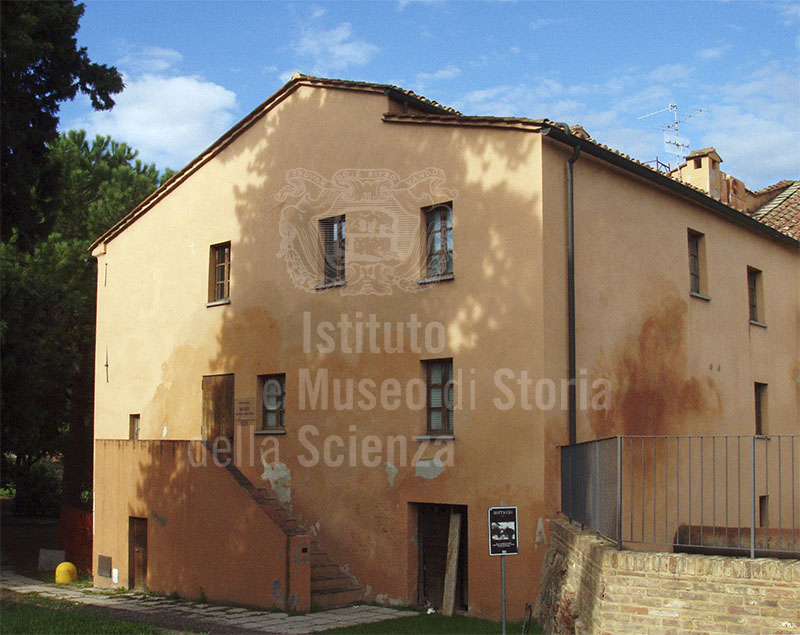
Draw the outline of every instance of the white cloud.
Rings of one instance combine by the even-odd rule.
[[[712,47],[703,49],[698,52],[698,57],[703,60],[712,60],[720,58],[723,54],[733,47],[730,45],[719,45],[721,46]]]
[[[598,141],[642,161],[659,160],[674,162],[675,158],[664,150],[662,128],[673,121],[674,113],[667,111],[670,103],[679,103],[680,135],[690,138],[692,148],[714,146],[724,159],[723,170],[744,181],[750,189],[760,189],[782,178],[800,178],[800,80],[794,70],[777,62],[760,64],[756,71],[737,74],[735,82],[713,83],[691,80],[698,71],[686,63],[665,65],[656,69],[628,68],[596,83],[564,84],[557,77],[535,77],[525,83],[492,86],[469,92],[459,99],[451,99],[452,105],[467,114],[542,118],[582,125]],[[659,110],[665,111],[651,117],[641,117]],[[698,107],[703,109],[699,115],[690,117]]]
[[[138,150],[143,161],[156,163],[159,170],[168,167],[179,169],[201,152],[233,124],[237,115],[236,95],[225,88],[196,75],[181,75],[174,66],[183,58],[178,52],[156,47],[144,47],[131,52],[118,62],[125,82],[125,90],[115,97],[116,106],[111,111],[95,111],[87,109],[86,115],[68,123],[70,128],[84,128],[91,137],[96,134],[107,135]]]
[[[564,22],[564,19],[542,18],[538,18],[531,22],[529,26],[531,30],[536,30],[556,24]]]
[[[711,105],[704,110],[702,145],[714,145],[724,159],[723,170],[740,179],[751,189],[758,189],[776,182],[776,173],[782,178],[800,178],[800,83],[795,72],[774,63],[764,67],[734,83],[709,86],[707,98]]]
[[[431,4],[438,3],[443,3],[445,0],[399,0],[397,6],[398,10],[401,11],[413,3]]]
[[[646,79],[653,82],[671,82],[687,78],[691,73],[691,69],[686,64],[680,63],[675,64],[667,64],[659,66],[647,74]]]
[[[293,45],[294,50],[298,57],[308,59],[311,65],[311,73],[318,75],[327,75],[333,72],[341,71],[351,66],[360,66],[368,63],[379,50],[377,46],[362,40],[353,39],[353,27],[349,22],[344,22],[332,29],[326,29],[315,26],[304,27]]]
[[[448,65],[446,67],[434,72],[429,73],[423,72],[417,74],[417,81],[420,82],[429,80],[452,79],[461,75],[461,70],[457,67],[453,65]]]
[[[129,73],[137,74],[154,73],[162,73],[172,69],[183,60],[182,55],[177,51],[156,46],[133,47],[125,45],[130,51],[115,63],[118,67],[124,69]]]

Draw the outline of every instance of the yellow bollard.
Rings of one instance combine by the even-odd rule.
[[[57,566],[55,573],[55,582],[58,584],[65,584],[73,582],[77,580],[77,570],[74,564],[67,562],[63,562]]]

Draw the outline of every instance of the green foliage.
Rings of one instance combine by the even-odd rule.
[[[91,465],[96,283],[96,263],[88,251],[92,241],[154,190],[161,181],[155,166],[136,160],[136,152],[126,145],[100,136],[90,143],[83,131],[71,131],[59,136],[51,145],[46,166],[63,186],[54,204],[53,230],[28,250],[19,245],[16,232],[0,246],[3,284],[0,292],[3,309],[0,333],[2,360],[1,393],[3,453],[2,485],[16,485],[18,493],[34,463],[66,452],[65,477],[65,502],[80,507],[82,492],[91,488]],[[72,430],[69,444],[65,443],[68,430]]]
[[[14,501],[14,513],[21,516],[41,516],[58,517],[61,503],[61,482],[60,475],[54,470],[52,465],[45,462],[40,462],[33,465],[30,470],[19,475],[16,480],[17,492]]]
[[[133,623],[102,616],[89,609],[81,607],[69,602],[34,596],[34,594],[17,595],[12,602],[6,599],[0,600],[0,611],[2,611],[2,622],[0,626],[0,633],[51,633],[55,634],[70,633],[125,633],[148,634],[165,632],[160,629],[143,624]]]
[[[57,138],[58,111],[60,102],[73,99],[79,91],[90,97],[94,109],[109,109],[115,104],[111,96],[124,88],[121,76],[115,68],[91,62],[85,48],[78,48],[75,36],[85,7],[73,1],[16,0],[0,3],[2,12],[0,45],[2,68],[0,77],[2,109],[0,120],[0,136],[2,140],[2,205],[3,212],[2,237],[5,242],[16,232],[18,247],[30,250],[52,227],[59,186],[57,168],[46,161],[48,145]]]
[[[325,633],[378,634],[400,633],[404,634],[419,633],[431,634],[436,633],[449,634],[462,633],[479,634],[502,633],[502,624],[497,622],[459,615],[448,617],[438,614],[430,614],[420,613],[420,615],[397,618],[374,623],[349,626],[323,631]],[[522,633],[522,623],[507,623],[507,633]],[[538,625],[534,624],[531,633],[544,633]]]

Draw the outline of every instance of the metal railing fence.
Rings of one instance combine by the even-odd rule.
[[[800,557],[800,435],[698,435],[694,436],[620,436],[561,447],[561,511],[569,518],[616,542],[617,547],[640,545],[644,548],[672,548],[677,551],[757,556]]]

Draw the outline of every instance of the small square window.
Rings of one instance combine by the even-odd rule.
[[[769,495],[761,495],[758,500],[759,514],[759,527],[769,527]]]
[[[700,295],[708,295],[707,282],[705,250],[705,236],[701,233],[690,229],[687,231],[688,241],[689,275],[690,279],[690,293]]]
[[[763,293],[761,271],[751,267],[747,268],[749,311],[749,318],[751,322],[764,323]]]
[[[140,430],[140,414],[129,414],[129,440],[139,440]]]
[[[767,384],[755,382],[754,387],[755,431],[755,435],[763,435],[767,433]]]
[[[452,203],[444,203],[435,205],[424,209],[426,224],[426,235],[427,255],[426,274],[428,278],[433,278],[453,274],[453,216]]]
[[[441,360],[434,360],[425,362],[427,377],[427,434],[439,436],[453,434],[454,428],[453,406],[454,400],[454,394],[452,359],[445,359]]]
[[[210,246],[210,255],[209,291],[208,298],[209,303],[220,302],[230,299],[230,277],[231,255],[231,242],[226,242]]]
[[[262,398],[262,429],[266,430],[283,429],[285,422],[285,374],[260,375],[259,380]]]
[[[695,158],[693,164],[695,169],[700,169],[701,167],[701,158]]]
[[[328,284],[345,281],[345,254],[346,232],[345,216],[341,215],[320,220],[320,229],[323,245],[324,268],[323,283]]]

